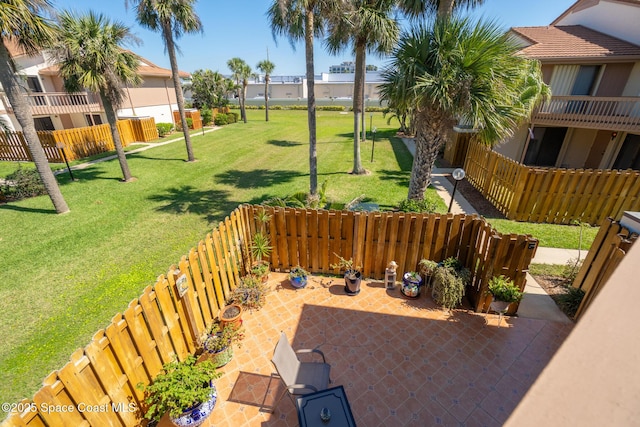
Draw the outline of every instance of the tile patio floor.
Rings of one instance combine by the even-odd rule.
[[[399,290],[387,291],[381,282],[363,282],[360,294],[353,297],[343,294],[344,281],[337,278],[313,277],[305,289],[293,290],[283,273],[272,273],[267,303],[262,310],[243,313],[246,337],[228,365],[222,368],[224,376],[217,381],[218,402],[212,414],[204,425],[208,427],[269,426],[297,426],[298,420],[293,402],[285,395],[272,414],[268,412],[282,389],[277,379],[270,377],[274,370],[270,359],[280,331],[284,331],[295,349],[319,347],[324,353],[331,366],[332,386],[343,385],[357,424],[362,427],[383,426],[498,426],[503,424],[571,330],[574,325],[518,317],[504,319],[498,328],[498,315],[477,314],[467,310],[456,310],[449,314],[436,308],[430,297],[422,295],[416,301],[402,297]],[[172,424],[164,421],[161,426]]]

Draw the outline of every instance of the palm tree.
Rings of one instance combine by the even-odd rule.
[[[454,11],[463,7],[468,10],[483,4],[485,0],[398,0],[399,8],[412,18],[418,18],[423,16],[428,13],[434,13],[440,18],[453,16],[452,15]]]
[[[184,99],[176,56],[177,47],[175,40],[180,38],[185,33],[193,33],[202,32],[202,24],[194,9],[195,0],[131,0],[136,8],[138,22],[144,27],[154,31],[161,31],[166,49],[169,56],[176,98],[186,145],[189,162],[195,161],[184,108]],[[125,5],[128,5],[128,0],[125,0]]]
[[[118,22],[112,22],[104,15],[91,12],[85,15],[79,16],[71,12],[65,11],[59,17],[61,33],[54,49],[55,57],[60,66],[60,74],[64,79],[66,91],[72,93],[87,89],[99,94],[107,117],[123,176],[123,181],[128,182],[133,179],[126,158],[117,126],[117,110],[125,99],[125,86],[139,84],[141,79],[137,72],[139,57],[124,48],[120,45],[137,41],[127,26]]]
[[[235,82],[238,99],[241,112],[241,120],[247,123],[245,106],[246,94],[246,89],[248,85],[248,79],[252,74],[250,66],[245,61],[238,57],[234,57],[227,61],[227,65],[232,72],[232,78]]]
[[[380,54],[388,54],[394,46],[399,36],[399,26],[397,20],[391,17],[396,4],[396,0],[349,0],[348,9],[337,15],[337,21],[329,20],[327,45],[331,53],[336,53],[351,45],[355,55],[355,68],[353,102],[354,124],[354,157],[353,174],[365,174],[365,170],[362,166],[360,152],[360,123],[364,113],[364,93],[366,70],[366,52],[374,52]],[[363,125],[363,140],[365,131]]]
[[[316,110],[314,83],[314,74],[313,43],[314,37],[323,35],[326,18],[344,9],[345,0],[274,0],[267,12],[274,37],[278,35],[287,37],[294,48],[296,41],[304,40],[305,49],[307,91],[307,106],[309,137],[310,191],[312,197],[317,197],[317,161]]]
[[[275,64],[267,59],[259,62],[256,67],[263,73],[265,74],[265,94],[264,92],[265,100],[265,121],[269,122],[269,107],[268,103],[269,97],[269,86],[271,78],[271,74],[275,68]]]
[[[28,149],[41,179],[57,213],[67,213],[69,209],[51,169],[37,134],[26,96],[27,91],[24,82],[18,74],[13,61],[7,48],[7,43],[14,43],[27,54],[35,54],[48,45],[54,39],[56,31],[49,21],[42,16],[50,7],[50,2],[46,0],[0,0],[0,7],[0,80],[18,122],[22,128]]]
[[[408,195],[408,199],[423,199],[425,191],[431,180],[431,173],[438,151],[453,126],[461,120],[478,130],[476,137],[479,141],[490,145],[510,135],[520,121],[529,116],[536,103],[548,92],[541,78],[540,64],[517,55],[519,48],[495,23],[471,23],[468,19],[448,18],[438,18],[427,26],[421,25],[402,35],[389,68],[384,72],[385,78],[381,88],[381,98],[393,103],[395,97],[404,98],[399,101],[415,105],[416,153],[412,169]],[[405,82],[399,91],[395,86],[399,82]]]

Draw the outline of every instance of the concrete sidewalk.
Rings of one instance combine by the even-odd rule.
[[[570,319],[560,310],[551,298],[529,273],[527,273],[527,283],[525,287],[525,293],[518,310],[518,316],[525,318],[542,319],[566,323],[571,323]],[[554,264],[565,265],[569,260],[578,258],[578,250],[542,247],[538,247],[532,262],[540,264]],[[452,173],[453,169],[441,168],[434,168],[432,174],[432,185],[448,207],[455,186],[446,177]],[[455,192],[451,213],[479,214],[460,192]],[[415,156],[415,144],[413,139],[402,138],[410,153]],[[582,258],[586,255],[587,251],[581,251]]]

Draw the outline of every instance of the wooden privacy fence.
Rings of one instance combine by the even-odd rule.
[[[519,221],[542,223],[569,224],[575,220],[591,224],[598,224],[608,217],[620,219],[624,211],[640,210],[640,172],[632,170],[605,170],[550,168],[528,167],[508,158],[476,142],[470,142],[464,167],[469,181],[478,190],[508,218]]]
[[[83,158],[93,155],[115,150],[110,128],[108,124],[101,125],[52,131],[41,131],[37,132],[39,138],[49,162],[58,163],[65,161],[57,145],[63,143],[66,157],[69,161]],[[117,124],[123,146],[127,146],[133,141],[147,142],[158,138],[154,118],[119,120]],[[22,132],[5,132],[0,134],[0,160],[15,161],[32,161],[32,159]]]
[[[633,244],[638,240],[638,235],[611,218],[607,218],[603,221],[587,255],[572,285],[575,288],[582,289],[586,293],[573,319],[577,320],[583,314],[607,282],[610,277]]]
[[[537,240],[528,236],[498,234],[479,216],[305,210],[244,205],[234,211],[185,256],[152,286],[147,287],[139,298],[133,300],[125,311],[114,316],[109,326],[97,332],[87,346],[73,353],[70,362],[47,377],[33,399],[22,401],[2,426],[139,426],[144,394],[135,386],[140,383],[147,384],[160,372],[163,364],[175,358],[182,360],[195,351],[197,339],[212,321],[250,265],[249,253],[252,235],[263,227],[254,214],[264,208],[271,217],[264,227],[273,247],[270,260],[274,270],[286,271],[299,264],[314,273],[339,273],[329,265],[337,260],[336,253],[346,258],[353,257],[363,268],[365,277],[382,279],[387,262],[393,259],[399,264],[399,271],[414,270],[422,257],[438,261],[456,255],[472,271],[473,280],[467,291],[476,311],[486,310],[486,283],[492,275],[504,274],[513,278],[520,288],[524,288],[526,271],[537,246]],[[184,274],[186,287],[177,285]]]
[[[201,118],[199,110],[195,109],[186,109],[185,114],[186,118],[192,118],[192,124],[189,129],[200,129],[203,127]],[[176,123],[176,127],[181,127],[181,122],[180,115],[179,111],[173,111],[174,121]]]

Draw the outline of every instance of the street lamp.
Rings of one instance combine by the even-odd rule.
[[[374,151],[375,141],[375,137],[377,130],[377,128],[375,127],[373,127],[372,134],[372,147],[371,158],[371,162],[373,162]]]
[[[465,175],[466,175],[465,171],[461,168],[456,168],[452,173],[452,177],[453,177],[455,181],[454,186],[451,197],[451,200],[448,209],[448,213],[452,211],[451,210],[456,191],[457,186],[459,181],[463,179],[464,179]]]

